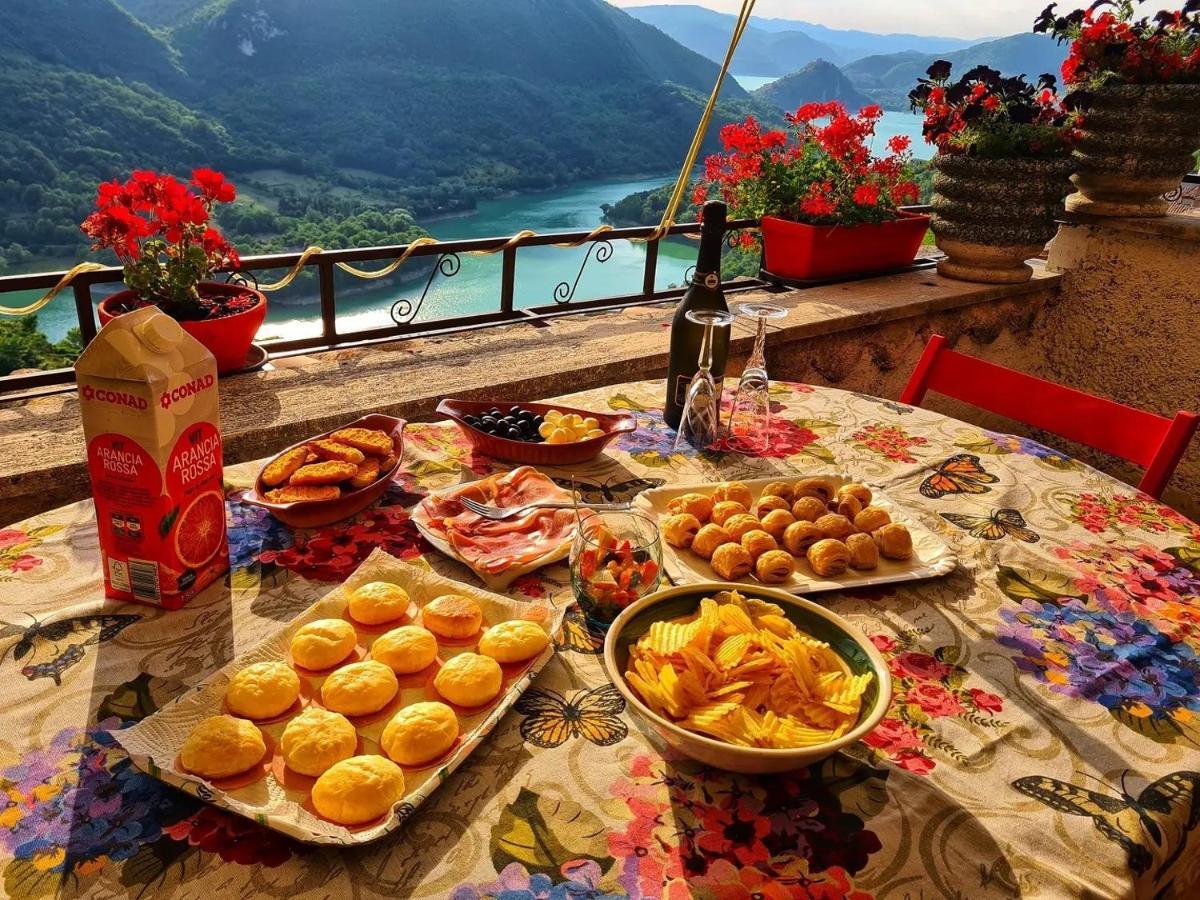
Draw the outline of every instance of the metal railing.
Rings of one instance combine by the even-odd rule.
[[[503,237],[443,241],[416,247],[411,258],[435,258],[420,299],[401,298],[392,304],[392,325],[344,331],[338,327],[335,264],[393,261],[407,250],[408,244],[325,251],[305,261],[303,270],[316,270],[321,330],[312,337],[263,341],[258,343],[273,356],[298,352],[349,347],[409,337],[439,334],[516,323],[544,324],[548,319],[577,313],[657,303],[681,296],[684,287],[656,290],[660,237],[647,242],[640,290],[635,293],[577,301],[574,296],[585,267],[593,257],[602,263],[612,252],[611,240],[646,239],[656,231],[652,225],[614,229],[594,236],[589,231],[536,234],[517,241]],[[438,273],[448,277],[458,270],[458,255],[502,248],[497,310],[489,312],[416,321],[421,305]],[[574,277],[559,283],[549,304],[516,307],[515,288],[519,248],[578,243],[589,248]],[[89,343],[97,333],[93,294],[95,285],[122,283],[122,268],[114,266],[78,275],[70,285],[83,344]],[[0,377],[0,394],[73,384],[73,368],[60,368]],[[0,296],[19,291],[48,290],[60,281],[63,271],[0,277]],[[292,267],[301,261],[300,251],[243,257],[238,274],[253,278],[253,272]],[[735,232],[758,228],[755,219],[729,220],[726,229],[731,240]],[[699,235],[699,222],[672,225],[666,236]],[[726,284],[732,290],[761,287],[764,282],[748,279]]]

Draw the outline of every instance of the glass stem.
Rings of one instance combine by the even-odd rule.
[[[713,362],[713,334],[714,326],[711,321],[705,324],[698,364],[700,372],[710,375]]]
[[[760,316],[758,319],[757,329],[752,353],[746,365],[746,369],[765,369],[766,365],[765,356],[766,319]]]

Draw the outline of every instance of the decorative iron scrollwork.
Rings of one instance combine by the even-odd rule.
[[[731,249],[736,249],[743,248],[742,241],[743,237],[747,234],[753,234],[754,230],[732,229],[726,233],[725,240],[727,246]]]
[[[439,273],[445,278],[451,278],[458,274],[461,268],[461,261],[457,253],[450,252],[441,254],[431,270],[421,294],[414,304],[411,298],[401,298],[392,305],[390,313],[393,320],[397,325],[403,325],[410,324],[415,320],[435,278]]]
[[[613,255],[613,247],[607,239],[597,239],[591,243],[573,282],[562,281],[556,286],[553,293],[555,302],[561,304],[568,304],[573,300],[581,277],[584,270],[594,254],[598,263],[605,263]]]
[[[230,284],[234,284],[255,290],[259,290],[259,283],[257,278],[253,272],[242,270],[235,270],[226,274],[225,283]]]
[[[687,267],[684,274],[684,284],[687,285],[691,284],[697,268],[695,264],[694,264]]]

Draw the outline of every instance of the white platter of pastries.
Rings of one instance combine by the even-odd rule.
[[[309,843],[349,845],[373,841],[401,825],[487,735],[554,653],[551,636],[561,624],[562,613],[543,601],[521,602],[462,584],[375,550],[344,583],[250,650],[160,710],[116,736],[140,769],[201,799]]]
[[[903,519],[893,504],[865,485],[839,474],[795,479],[768,478],[656,488],[640,494],[634,505],[658,520],[666,570],[677,583],[695,583],[716,580],[769,585],[799,594],[924,579],[949,574],[958,562],[953,552],[938,536],[917,523]]]

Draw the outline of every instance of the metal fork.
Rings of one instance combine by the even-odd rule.
[[[596,511],[622,511],[631,509],[630,502],[576,504],[570,501],[547,501],[527,504],[519,507],[503,508],[481,504],[469,498],[461,498],[463,506],[482,517],[495,520],[501,520],[521,515],[535,509],[574,509],[578,505]]]

